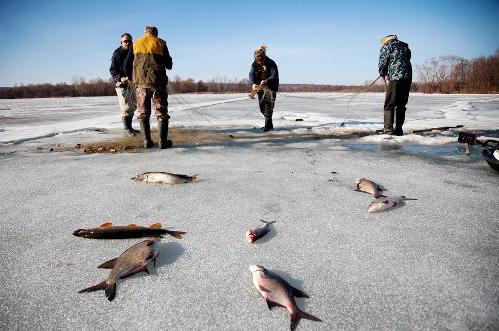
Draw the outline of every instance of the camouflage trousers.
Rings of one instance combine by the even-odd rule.
[[[133,87],[127,86],[129,87],[117,87],[115,88],[118,98],[121,114],[122,118],[128,117],[132,118],[136,109],[136,103],[134,91]]]
[[[258,92],[259,105],[260,111],[265,117],[272,117],[276,96],[276,92],[272,92],[269,88],[265,87],[262,89],[263,90]]]
[[[137,109],[138,113],[137,118],[140,120],[146,119],[147,121],[151,115],[151,105],[154,109],[157,120],[168,119],[168,96],[167,92],[166,87],[161,88],[136,88]]]

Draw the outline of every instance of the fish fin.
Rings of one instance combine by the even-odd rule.
[[[299,310],[291,314],[291,320],[290,327],[291,331],[295,330],[299,323],[301,319],[308,319],[313,321],[322,322],[322,320],[314,316]]]
[[[146,265],[143,270],[145,272],[150,275],[149,271]]]
[[[186,233],[187,232],[179,231],[175,231],[165,230],[167,234],[168,234],[178,239],[182,239],[182,235]]]
[[[111,283],[105,290],[105,294],[109,301],[111,301],[115,298],[116,292],[116,283]]]
[[[309,296],[304,292],[298,289],[291,286],[290,285],[293,295],[293,296],[301,298],[309,298]]]
[[[273,307],[280,306],[282,307],[283,306],[279,304],[268,300],[266,300],[267,305],[270,311],[271,310],[272,310]]]
[[[100,290],[104,290],[107,297],[109,301],[111,301],[115,298],[116,290],[116,283],[109,283],[106,281],[104,281],[99,284],[82,290],[77,293],[91,292]]]
[[[114,268],[115,265],[118,258],[114,258],[114,259],[107,261],[98,266],[98,268],[106,269],[110,269]]]
[[[138,225],[133,223],[131,224],[126,225],[129,227],[138,227]]]
[[[162,227],[162,223],[158,222],[157,223],[151,224],[149,227],[153,229],[161,229]]]
[[[111,226],[114,224],[111,222],[107,222],[103,223],[99,226],[102,227],[106,227]]]
[[[260,219],[261,222],[267,224],[271,224],[277,222],[275,221],[269,221],[271,222],[267,221],[266,221],[262,219]]]
[[[260,285],[259,284],[259,289],[264,292],[270,292],[270,290],[269,290],[264,287]]]

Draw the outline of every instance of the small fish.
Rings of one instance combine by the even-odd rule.
[[[168,234],[178,239],[182,239],[182,235],[186,233],[182,231],[172,231],[163,229],[161,223],[154,223],[148,227],[144,227],[133,224],[122,226],[113,226],[111,222],[101,224],[99,228],[82,229],[78,229],[73,232],[73,235],[80,237],[96,239],[126,239],[130,238],[153,237],[163,238],[163,234]]]
[[[107,279],[97,285],[79,291],[79,293],[90,292],[101,290],[105,290],[105,294],[109,301],[111,301],[115,298],[116,292],[116,284],[119,279],[128,277],[140,272],[144,271],[148,273],[147,264],[152,260],[155,266],[156,259],[159,253],[160,239],[150,239],[141,242],[129,248],[117,258],[106,262],[100,265],[99,268],[112,269],[112,270]]]
[[[199,174],[196,174],[191,176],[179,174],[175,174],[166,172],[146,172],[135,176],[131,178],[137,181],[142,181],[146,183],[150,183],[173,184],[180,184],[192,182],[196,180]]]
[[[383,186],[365,178],[358,178],[356,181],[356,185],[355,187],[356,191],[359,191],[371,194],[373,194],[375,198],[378,198],[382,196],[383,191],[387,190],[383,187]]]
[[[320,319],[302,311],[297,306],[294,297],[309,298],[307,294],[293,287],[280,277],[270,272],[263,267],[258,265],[252,265],[248,268],[252,272],[253,278],[253,283],[264,299],[265,299],[270,311],[275,306],[280,306],[285,308],[289,311],[291,319],[290,328],[291,330],[295,330],[300,320],[303,318],[315,321],[322,322]]]
[[[382,197],[377,199],[370,203],[368,209],[368,213],[372,213],[379,212],[387,210],[404,205],[406,200],[418,200],[416,199],[409,199],[404,196],[394,196],[392,197]]]
[[[270,230],[270,224],[275,223],[275,221],[268,222],[263,220],[259,220],[265,224],[263,224],[257,227],[251,229],[247,231],[245,236],[247,241],[250,243],[252,243],[266,235]]]

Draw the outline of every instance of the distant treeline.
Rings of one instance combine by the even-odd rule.
[[[424,64],[416,66],[417,80],[417,91],[428,93],[499,93],[499,48],[495,54],[487,57],[480,57],[470,60],[460,57],[452,55],[429,59]]]
[[[415,75],[416,81],[412,86],[411,90],[415,92],[432,93],[499,93],[499,48],[494,55],[468,60],[464,58],[452,55],[429,59],[422,64],[416,66]],[[65,97],[96,96],[110,96],[115,95],[115,83],[111,80],[98,79],[87,81],[82,77],[73,79],[71,84],[66,83],[50,84],[34,84],[0,88],[0,99]],[[183,80],[177,76],[169,82],[168,88],[170,93],[234,93],[249,92],[251,84],[247,79],[237,80],[230,80],[226,78],[217,78],[206,82],[189,79]],[[366,82],[361,86],[298,84],[280,84],[280,92],[384,92],[384,86],[379,79],[377,84],[369,87],[371,82]]]
[[[72,97],[105,96],[109,96],[116,95],[115,88],[115,83],[111,80],[106,81],[101,79],[92,80],[87,82],[82,78],[79,78],[71,84],[64,83],[52,84],[34,84],[0,88],[0,99],[31,98]],[[250,82],[244,79],[231,81],[223,78],[215,79],[207,82],[190,79],[183,80],[176,76],[168,85],[169,94],[184,93],[246,93],[250,92],[251,86]],[[363,87],[355,86],[331,85],[301,84],[280,84],[280,91],[285,92],[354,92]],[[372,91],[383,90],[381,87],[377,88],[373,86]]]

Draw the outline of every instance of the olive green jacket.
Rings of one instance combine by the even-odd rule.
[[[146,33],[140,38],[134,41],[132,46],[130,47],[128,55],[125,61],[125,66],[128,77],[132,79],[134,86],[140,88],[164,88],[168,83],[168,78],[166,74],[166,69],[172,69],[172,59],[170,55],[165,41],[150,34]]]

